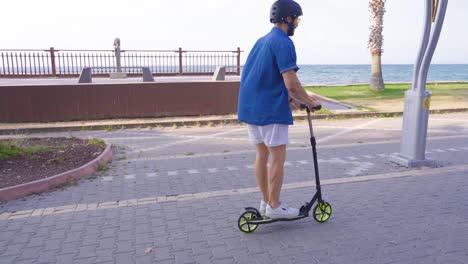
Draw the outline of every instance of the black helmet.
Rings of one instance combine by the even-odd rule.
[[[303,15],[301,6],[296,2],[292,0],[278,0],[273,3],[273,4],[270,10],[270,22],[273,23],[279,23],[284,22],[285,18],[289,16],[293,18]]]

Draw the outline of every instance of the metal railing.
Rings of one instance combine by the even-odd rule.
[[[107,76],[112,72],[116,71],[116,62],[114,50],[57,50],[52,47],[48,50],[12,49],[0,49],[0,78],[67,77],[78,77],[83,67],[89,67],[93,68],[93,76]],[[238,48],[233,51],[208,51],[184,50],[180,48],[176,50],[121,50],[121,70],[131,76],[142,76],[142,67],[149,67],[154,76],[193,75],[212,75],[217,66],[226,66],[226,74],[235,75],[240,75],[240,55],[242,51]]]

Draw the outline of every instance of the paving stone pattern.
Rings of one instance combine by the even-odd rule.
[[[105,132],[86,131],[73,134],[82,137],[100,137],[117,146],[117,156],[108,171],[98,173],[89,179],[43,194],[0,204],[0,263],[426,263],[468,263],[468,181],[467,164],[468,144],[466,130],[468,123],[458,122],[456,128],[450,120],[455,116],[441,115],[430,129],[426,156],[437,159],[440,168],[408,169],[387,161],[387,156],[399,150],[397,119],[380,121],[360,120],[327,121],[317,122],[316,137],[324,139],[319,145],[320,172],[324,182],[342,179],[344,183],[323,185],[324,198],[333,205],[333,217],[325,224],[318,224],[311,218],[293,222],[282,222],[261,226],[252,234],[244,234],[237,229],[237,221],[245,206],[257,206],[260,196],[256,189],[252,164],[254,153],[246,138],[244,126],[209,127],[155,130],[128,130]],[[291,144],[289,148],[285,183],[295,187],[283,190],[282,199],[285,203],[297,206],[310,199],[314,192],[311,155],[308,145],[306,123],[301,123],[291,128]],[[64,135],[68,133],[37,134],[37,136]],[[388,177],[391,173],[406,177]]]

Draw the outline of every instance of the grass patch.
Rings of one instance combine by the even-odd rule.
[[[195,154],[192,152],[188,152],[184,154],[187,156],[191,156]]]
[[[330,111],[330,110],[326,108],[322,108],[319,110],[314,112],[314,114],[323,114],[325,115],[332,114],[334,113]]]
[[[108,125],[104,127],[104,129],[107,133],[108,132],[114,131],[114,127],[112,125]],[[122,128],[123,130],[123,125]]]
[[[4,160],[20,155],[21,151],[21,149],[16,146],[16,145],[9,142],[0,142],[0,160]]]
[[[402,104],[404,101],[404,95],[406,91],[411,89],[412,84],[408,83],[404,83],[402,84],[386,84],[385,89],[381,91],[377,90],[372,90],[368,84],[339,86],[311,86],[305,87],[308,91],[352,105],[361,110],[367,110],[373,112],[377,112],[383,109],[375,109],[380,107],[382,103],[387,102],[388,105]],[[432,92],[431,101],[443,106],[446,105],[450,105],[454,102],[464,102],[468,101],[468,82],[461,82],[457,83],[427,83],[426,90]]]
[[[27,147],[21,147],[22,150],[24,155],[28,156],[32,156],[36,154],[37,153],[46,152],[50,150],[49,147],[45,146],[31,146]]]
[[[379,114],[378,117],[381,118],[385,118],[394,117],[394,115],[393,114],[385,113],[381,113],[383,114]]]
[[[372,98],[377,100],[380,99],[390,99],[403,98],[405,91],[411,88],[409,84],[387,84],[384,91],[379,91],[370,89],[369,85],[359,85],[337,86],[316,86],[306,87],[306,89],[312,92],[334,99],[342,101],[357,99],[359,100]]]
[[[375,112],[379,111],[377,109],[372,107],[364,106],[362,106],[360,105],[355,107],[359,110],[365,110],[371,112]]]
[[[98,165],[98,166],[97,170],[101,172],[103,172],[109,170],[109,166],[107,165]]]
[[[309,86],[305,88],[312,92],[331,98],[344,101],[349,100],[376,100],[395,99],[404,98],[404,93],[411,88],[411,84],[407,83],[408,84],[386,84],[384,90],[380,91],[376,90],[372,90],[368,84],[364,85],[331,86]],[[467,99],[468,97],[468,83],[428,83],[425,90],[431,91],[433,97],[440,96],[445,96],[454,97],[461,96]]]
[[[0,160],[6,160],[17,156],[22,155],[30,157],[38,153],[43,152],[49,151],[49,148],[45,146],[24,146],[26,147],[21,146],[21,140],[10,140],[8,141],[1,141],[0,144]]]
[[[106,143],[103,140],[95,138],[90,138],[92,139],[88,139],[87,142],[88,144],[95,145],[99,147],[103,147],[102,148],[106,147]]]

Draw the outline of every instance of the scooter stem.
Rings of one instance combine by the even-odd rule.
[[[320,183],[318,165],[317,156],[316,145],[316,141],[313,130],[311,117],[310,113],[310,109],[308,107],[306,108],[307,114],[308,122],[310,133],[310,142],[312,149],[313,158],[314,164],[314,170],[315,174],[316,184],[318,199],[321,203],[322,199],[321,192],[321,187]]]
[[[314,137],[313,129],[312,124],[310,112],[310,109],[308,108],[306,108],[308,121],[309,129],[311,138]]]

